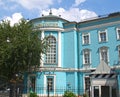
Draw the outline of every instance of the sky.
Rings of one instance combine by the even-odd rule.
[[[0,0],[0,20],[2,20],[6,19],[11,21],[11,24],[13,24],[19,21],[19,19],[23,18],[31,20],[31,19],[38,18],[42,16],[42,14],[45,15],[49,15],[50,9],[52,10],[52,14],[57,16],[61,15],[62,18],[66,19],[66,20],[79,22],[83,20],[92,18],[102,15],[100,16],[116,12],[120,12],[120,0]]]

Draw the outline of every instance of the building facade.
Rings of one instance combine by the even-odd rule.
[[[31,22],[33,23],[34,29],[36,29],[40,31],[40,38],[42,39],[47,36],[48,38],[49,44],[50,46],[47,51],[46,55],[41,55],[43,56],[43,60],[41,60],[41,64],[37,71],[37,72],[26,73],[25,76],[24,83],[26,86],[24,89],[24,95],[31,91],[35,92],[40,96],[48,96],[46,95],[55,96],[53,95],[62,96],[64,93],[64,91],[69,90],[73,92],[77,95],[82,95],[85,93],[87,93],[89,97],[119,97],[120,95],[120,13],[113,13],[103,17],[99,17],[99,16],[93,19],[82,21],[78,23],[76,22],[71,22],[62,18],[59,16],[55,16],[50,12],[51,13],[47,16],[43,16],[39,18],[32,19]]]

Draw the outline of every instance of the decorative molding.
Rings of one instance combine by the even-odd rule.
[[[68,32],[73,30],[77,31],[77,28],[73,27],[75,28],[67,28],[63,31]]]
[[[63,32],[65,30],[62,28],[51,28],[47,27],[49,28],[45,27],[47,28],[37,28],[37,30],[48,31],[59,31]]]
[[[100,27],[110,26],[114,24],[115,25],[116,24],[120,24],[120,21],[116,21],[116,22],[105,23],[92,26],[87,27],[79,28],[79,31],[88,30],[96,28],[102,28]]]
[[[61,46],[62,48],[61,44],[62,46],[61,41],[61,32],[59,30],[58,35],[58,67],[61,67]]]
[[[66,68],[52,67],[39,67],[41,68],[37,68],[36,71],[44,72],[48,71],[53,72],[91,72],[91,70],[96,70],[93,68],[86,68],[88,69],[84,68],[80,69],[72,68]]]

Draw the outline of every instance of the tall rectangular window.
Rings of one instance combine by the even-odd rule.
[[[84,51],[83,49],[83,64],[90,64],[90,50],[89,49],[85,49]]]
[[[85,79],[85,91],[89,96],[90,97],[90,77],[86,76]]]
[[[120,28],[117,28],[117,40],[120,40]]]
[[[30,76],[29,79],[29,91],[35,92],[35,88],[36,80],[35,76]]]
[[[118,59],[120,63],[120,44],[118,47]]]
[[[108,59],[108,48],[106,47],[101,47],[100,50],[100,60],[104,60],[107,64],[109,60]]]
[[[48,39],[49,45],[48,49],[46,53],[45,59],[45,63],[50,64],[55,64],[56,62],[56,38],[53,36],[49,36]]]
[[[82,38],[83,44],[90,44],[90,34],[88,33],[84,33],[83,35],[82,33]]]
[[[107,34],[106,30],[104,31],[100,31],[99,34],[99,42],[106,42],[107,40]]]
[[[50,90],[48,91],[53,91],[54,89],[54,81],[53,77],[48,77],[47,80],[47,88]]]

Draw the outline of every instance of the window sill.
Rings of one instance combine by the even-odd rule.
[[[58,64],[56,63],[44,63],[44,65],[42,66],[47,67],[58,67]]]
[[[82,65],[86,66],[87,65],[91,65],[91,63],[85,63]]]
[[[99,41],[100,45],[102,43],[107,43],[109,41]]]
[[[81,44],[84,46],[90,45],[90,43],[86,44]]]

